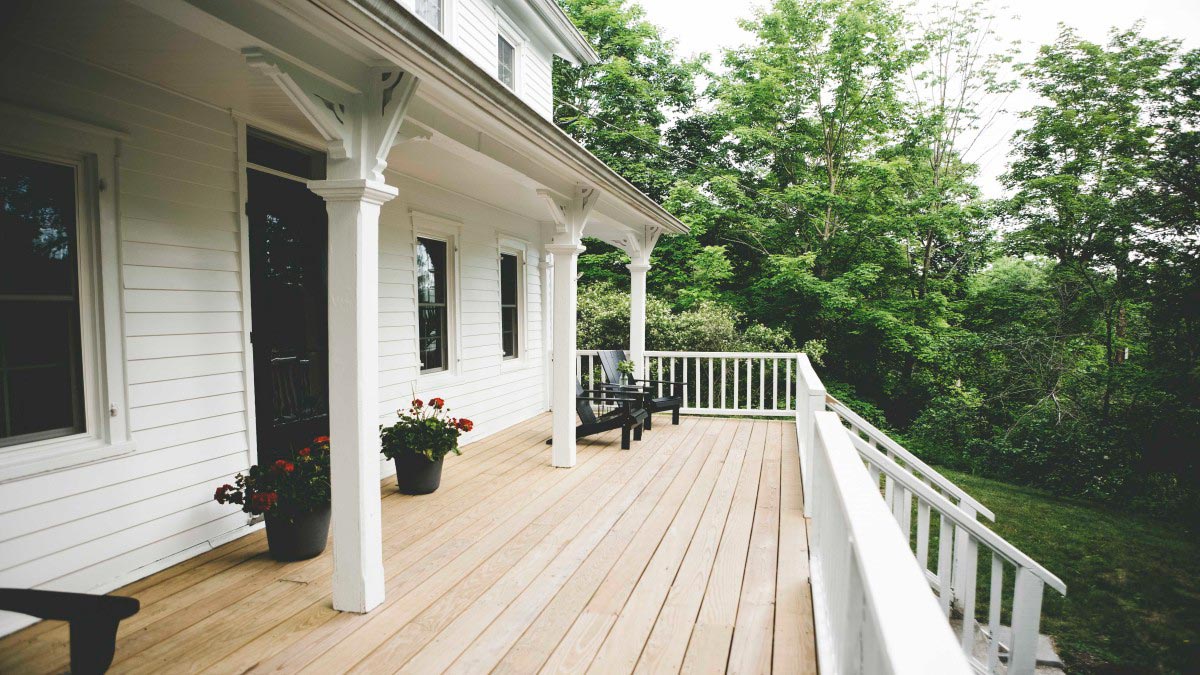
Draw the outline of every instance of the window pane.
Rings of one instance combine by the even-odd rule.
[[[431,26],[439,31],[442,31],[442,0],[416,0],[416,15]]]
[[[517,305],[518,283],[518,261],[516,255],[506,254],[502,254],[501,259],[501,305]]]
[[[249,162],[299,177],[311,179],[325,179],[325,154],[296,146],[283,139],[252,129],[247,132],[246,146],[247,158]]]
[[[497,35],[498,77],[501,82],[510,88],[514,88],[515,80],[514,76],[515,68],[515,49],[513,45],[505,39],[502,35]]]
[[[0,154],[0,313],[4,318],[0,323],[0,447],[41,438],[65,435],[83,430],[77,266],[76,197],[75,171],[72,167]]]
[[[446,307],[424,306],[419,309],[419,350],[422,370],[444,369],[447,365],[446,334]]]
[[[512,357],[516,355],[517,343],[516,345],[517,337],[516,328],[517,320],[515,307],[507,307],[502,309],[502,345],[504,357]]]
[[[74,170],[70,167],[0,154],[0,294],[42,294],[74,296],[76,285],[75,219],[76,215]]]
[[[417,250],[418,284],[418,303],[446,303],[446,284],[447,242],[419,237]]]

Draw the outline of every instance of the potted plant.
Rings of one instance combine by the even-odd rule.
[[[618,363],[617,369],[620,374],[624,384],[633,384],[635,366],[633,362],[628,360],[623,360]]]
[[[449,453],[461,454],[458,447],[458,436],[474,428],[470,419],[451,417],[443,399],[434,396],[426,406],[421,399],[414,399],[408,411],[398,411],[398,420],[393,425],[381,428],[381,453],[395,462],[398,486],[402,494],[419,495],[432,493],[439,488],[444,457]]]
[[[217,488],[214,496],[217,502],[239,504],[244,512],[265,517],[269,551],[273,559],[280,561],[306,560],[320,554],[325,550],[330,524],[330,474],[329,437],[323,436],[315,439],[310,447],[302,448],[290,459],[279,459],[265,467],[258,465],[251,466],[246,474],[238,474],[234,485],[225,484]]]

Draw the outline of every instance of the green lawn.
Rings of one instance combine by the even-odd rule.
[[[1200,532],[1148,516],[1123,513],[1108,506],[1056,497],[1045,492],[946,470],[944,474],[996,513],[995,530],[1062,578],[1069,588],[1065,599],[1050,589],[1044,593],[1042,632],[1053,636],[1070,673],[1091,672],[1200,672]]]

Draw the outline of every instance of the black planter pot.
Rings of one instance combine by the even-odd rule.
[[[411,495],[420,495],[429,494],[437,490],[440,484],[443,462],[444,457],[431,462],[421,455],[413,453],[404,453],[396,456],[394,460],[396,468],[398,486],[401,493]]]
[[[325,550],[330,526],[331,508],[327,506],[322,509],[309,513],[296,515],[291,523],[284,517],[266,516],[266,527],[269,551],[272,558],[282,562],[304,560],[318,556]]]

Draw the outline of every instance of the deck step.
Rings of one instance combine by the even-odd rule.
[[[1052,638],[1044,634],[1039,634],[1038,640],[1037,658],[1036,662],[1039,675],[1050,675],[1065,672],[1065,666],[1056,651]],[[981,663],[986,663],[987,653],[987,634],[984,626],[975,621],[975,641],[972,656]],[[1008,658],[1008,646],[1012,641],[1011,627],[1002,625],[999,629],[999,636],[1000,648],[999,657],[1001,664],[1000,671],[1004,673]],[[955,618],[950,621],[956,635],[961,631],[961,619]]]

